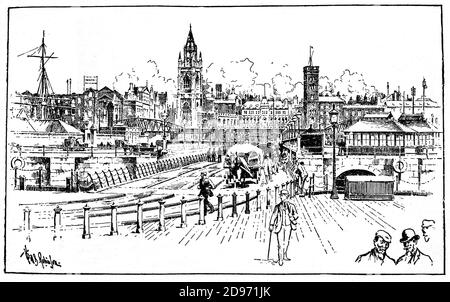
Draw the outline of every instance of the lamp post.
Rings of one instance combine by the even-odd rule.
[[[333,199],[339,199],[339,198],[336,187],[336,149],[335,151],[336,143],[335,137],[336,135],[336,126],[338,122],[338,113],[336,109],[334,103],[332,109],[329,113],[330,117],[330,121],[333,128],[333,134],[332,138],[333,142],[333,177],[332,192],[330,198]]]
[[[165,112],[162,114],[163,122],[163,150],[166,150],[167,146],[166,135],[166,120],[168,116]]]

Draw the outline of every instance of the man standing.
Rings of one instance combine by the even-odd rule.
[[[375,233],[374,241],[373,239],[374,248],[368,252],[357,257],[355,263],[364,263],[377,264],[381,266],[395,265],[395,260],[387,255],[387,250],[391,242],[391,235],[385,231],[380,230]]]
[[[300,196],[304,196],[304,186],[306,181],[308,177],[308,173],[304,165],[304,161],[300,161],[299,165],[297,167],[296,172],[298,176],[299,182],[300,192]]]
[[[271,182],[271,173],[272,167],[271,162],[268,156],[268,154],[265,154],[264,159],[262,163],[263,171],[265,182],[266,185],[270,180]]]
[[[297,227],[297,223],[298,215],[297,210],[294,204],[287,200],[289,192],[285,189],[280,191],[280,202],[275,206],[270,220],[269,229],[270,232],[274,232],[277,236],[278,246],[278,261],[280,266],[282,266],[284,261],[288,261],[290,260],[287,255],[288,248],[292,230],[296,231]]]
[[[423,265],[429,267],[433,265],[432,259],[427,255],[423,253],[417,248],[417,244],[420,236],[415,234],[415,231],[412,229],[405,229],[402,233],[402,237],[400,240],[401,243],[403,243],[405,254],[400,257],[397,261],[397,265]]]
[[[211,181],[208,177],[206,172],[205,171],[201,172],[201,175],[199,183],[199,187],[200,191],[199,196],[203,196],[204,200],[204,211],[205,217],[207,213],[207,209],[209,208],[209,213],[213,213],[214,211],[214,206],[210,203],[208,199],[213,196],[213,192],[212,190],[214,186],[213,185]]]

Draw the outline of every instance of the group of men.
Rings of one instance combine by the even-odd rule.
[[[414,230],[410,228],[403,230],[401,237],[399,241],[403,244],[403,248],[406,252],[396,260],[391,257],[387,254],[387,250],[391,244],[392,238],[390,234],[382,229],[376,232],[373,242],[374,246],[369,252],[358,256],[355,262],[359,263],[374,264],[382,266],[390,266],[397,265],[401,266],[406,265],[417,265],[429,267],[433,265],[431,257],[425,254],[417,247],[420,236],[416,234]],[[429,229],[434,227],[434,220],[424,220],[422,223],[422,231],[424,239],[427,243],[430,239],[430,234]]]

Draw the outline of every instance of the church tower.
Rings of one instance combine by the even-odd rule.
[[[318,129],[319,106],[318,102],[319,98],[319,66],[313,66],[312,58],[313,52],[313,48],[314,47],[310,46],[310,53],[308,65],[303,67],[304,79],[304,98],[303,102],[304,106],[304,117],[303,119],[304,123],[303,128],[309,128],[311,125],[313,129]]]
[[[192,32],[192,27],[190,27],[186,43],[183,49],[183,53],[179,52],[178,62],[177,95],[181,110],[180,114],[182,123],[196,127],[201,123],[202,105],[202,97],[203,89],[202,84],[203,80],[202,75],[202,54],[198,52]]]

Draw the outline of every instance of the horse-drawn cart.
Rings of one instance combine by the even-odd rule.
[[[240,187],[248,180],[253,181],[257,183],[259,180],[260,168],[262,163],[263,157],[263,151],[259,148],[253,145],[249,144],[236,144],[229,149],[224,160],[224,168],[226,168],[228,172],[226,176],[227,180],[227,183],[234,180]]]

